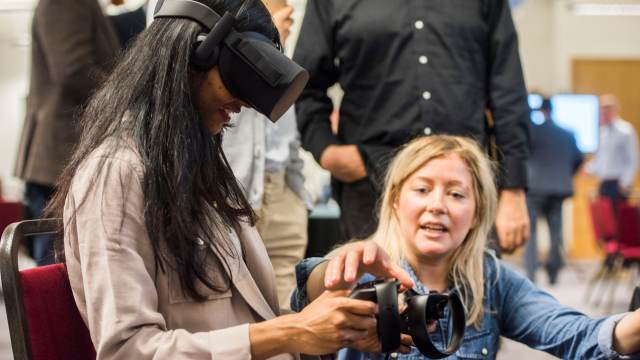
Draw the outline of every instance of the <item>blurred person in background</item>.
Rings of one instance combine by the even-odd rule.
[[[27,101],[26,114],[14,175],[25,181],[24,202],[33,217],[39,219],[46,204],[51,197],[58,177],[68,162],[79,136],[74,125],[74,116],[92,92],[111,72],[114,62],[108,62],[116,56],[121,47],[117,36],[103,9],[108,4],[94,0],[41,0],[36,7],[32,24],[32,49],[30,89]],[[33,236],[33,256],[39,266],[53,264],[52,236],[48,235]]]
[[[246,195],[259,218],[256,227],[265,246],[276,275],[279,302],[282,308],[289,308],[289,298],[296,285],[295,265],[304,258],[308,240],[307,230],[308,213],[313,207],[310,195],[305,188],[305,179],[302,173],[303,161],[299,156],[300,147],[294,108],[292,107],[275,123],[253,109],[245,108],[237,115],[232,115],[232,125],[224,133],[223,149],[234,173],[244,188]],[[292,6],[285,6],[272,14],[283,44],[290,32],[289,28],[293,22],[290,16],[293,10]]]
[[[550,232],[551,244],[546,268],[550,284],[556,284],[558,272],[562,265],[561,248],[563,243],[562,232],[562,203],[568,197],[573,196],[573,177],[583,161],[583,156],[578,147],[573,133],[558,126],[552,119],[552,106],[549,99],[544,99],[540,109],[546,119],[539,126],[530,121],[530,153],[528,161],[528,167],[529,187],[527,195],[527,205],[531,226],[531,236],[526,245],[525,263],[528,278],[534,282],[538,263],[538,257],[536,225],[537,219],[542,216],[546,217]]]
[[[122,47],[126,46],[141,32],[146,28],[146,19],[148,6],[148,2],[146,2],[138,8],[132,11],[128,11],[115,15],[110,16],[111,21],[119,39]],[[121,0],[113,0],[115,5],[115,1],[123,1]]]
[[[365,2],[356,1],[309,0],[293,59],[309,71],[311,79],[296,104],[298,123],[303,145],[323,167],[332,173],[334,196],[341,207],[341,227],[343,240],[368,238],[377,228],[376,203],[389,161],[395,149],[415,137],[436,134],[451,134],[472,137],[488,149],[491,137],[495,135],[500,167],[499,181],[501,193],[496,225],[501,248],[509,252],[524,244],[529,235],[529,222],[524,191],[526,187],[527,125],[530,110],[519,57],[517,37],[507,0],[483,0],[471,4],[460,0],[428,2],[407,0],[399,2],[376,0]],[[326,91],[338,81],[344,91],[336,136],[332,131],[330,117],[334,107]],[[493,127],[489,126],[485,109],[492,113]]]
[[[617,201],[626,201],[638,171],[639,153],[637,132],[632,125],[620,118],[621,107],[618,98],[611,94],[606,94],[599,97],[600,107],[599,146],[592,160],[587,163],[584,168],[585,173],[596,175],[601,181],[599,189],[600,196],[609,197],[612,201],[615,212]]]

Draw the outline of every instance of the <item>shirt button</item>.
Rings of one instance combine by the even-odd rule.
[[[260,148],[256,148],[254,152],[254,156],[257,158],[260,157],[261,153],[261,149]]]
[[[395,353],[392,353],[390,354],[392,358],[397,358],[398,354],[394,352]]]
[[[424,23],[421,21],[416,21],[415,23],[415,27],[418,29],[422,29],[424,27]]]
[[[419,58],[419,62],[422,64],[426,64],[428,62],[428,58],[425,56],[420,56]]]
[[[425,135],[429,136],[432,132],[432,130],[428,127],[426,127],[423,132],[424,132]]]
[[[424,99],[427,100],[429,100],[431,97],[431,93],[429,91],[425,91],[424,93],[423,91],[423,95],[422,93]]]
[[[482,349],[482,354],[485,355],[489,354],[488,353],[488,350],[485,348]]]

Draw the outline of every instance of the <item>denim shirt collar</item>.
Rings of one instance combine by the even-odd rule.
[[[409,274],[414,283],[413,290],[420,295],[424,295],[429,294],[429,290],[426,286],[421,283],[405,257],[403,257],[403,262],[402,266],[404,270],[406,270]],[[450,293],[453,289],[453,285],[450,284],[445,290],[444,293]]]

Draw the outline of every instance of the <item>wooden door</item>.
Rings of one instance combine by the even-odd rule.
[[[640,60],[575,59],[572,63],[572,93],[577,94],[589,94],[602,95],[608,93],[614,94],[619,98],[621,105],[621,117],[632,124],[640,134]],[[604,256],[601,250],[595,245],[593,231],[588,209],[587,196],[589,192],[597,191],[598,180],[589,176],[577,175],[574,179],[574,187],[575,191],[573,213],[573,241],[570,252],[573,257],[582,258],[595,258]],[[635,187],[640,188],[640,182],[636,178]]]

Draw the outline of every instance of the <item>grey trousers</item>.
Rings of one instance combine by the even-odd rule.
[[[535,274],[538,264],[536,222],[541,215],[546,217],[550,232],[551,243],[548,261],[545,267],[548,273],[551,282],[555,282],[559,271],[562,265],[562,260],[560,250],[563,243],[562,234],[562,204],[566,196],[528,194],[526,201],[530,218],[531,230],[531,235],[526,244],[525,253],[525,262],[527,275],[532,281],[535,280]]]

